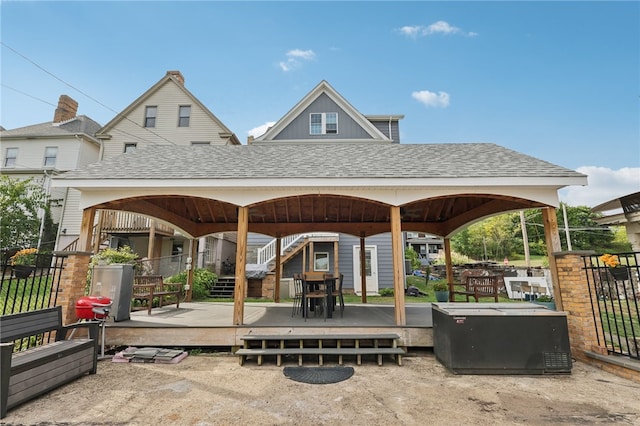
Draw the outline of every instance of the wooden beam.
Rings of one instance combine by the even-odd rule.
[[[280,303],[280,284],[282,268],[281,261],[281,238],[277,236],[276,241],[276,246],[275,261],[276,265],[275,270],[274,298],[275,303]]]
[[[339,277],[339,243],[338,241],[334,241],[334,276]]]
[[[361,299],[363,304],[367,304],[367,296],[366,273],[366,255],[365,238],[363,235],[360,239],[360,267],[361,289]]]
[[[93,227],[95,218],[96,208],[94,207],[90,207],[83,210],[82,217],[79,239],[78,240],[78,251],[83,252],[89,252],[92,247],[92,239]]]
[[[552,207],[541,208],[544,227],[545,239],[548,255],[549,267],[553,284],[554,299],[555,299],[557,310],[562,311],[563,307],[561,293],[559,287],[558,271],[554,254],[562,251],[559,233],[556,213],[556,209]]]
[[[95,254],[99,252],[100,246],[101,240],[100,242],[103,226],[104,216],[102,210],[97,210],[96,213],[98,216],[97,226],[95,232],[95,238],[93,241],[93,248],[92,252]]]
[[[452,291],[454,286],[453,273],[453,269],[451,253],[451,246],[449,238],[444,238],[445,265],[446,267],[446,278],[448,283],[449,289],[449,301],[454,301],[454,295]]]
[[[148,244],[147,257],[148,259],[152,259],[154,255],[155,240],[156,228],[156,221],[151,219],[150,224],[149,235]]]
[[[245,277],[246,279],[246,257],[248,233],[248,207],[238,207],[238,220],[236,258],[235,280],[234,303],[234,308],[233,321],[234,325],[243,325],[244,306],[246,293]]]
[[[394,280],[394,293],[395,315],[396,326],[402,326],[406,325],[406,321],[404,285],[405,278],[404,269],[404,250],[402,240],[401,221],[400,206],[391,206],[390,210],[392,245],[393,272]]]

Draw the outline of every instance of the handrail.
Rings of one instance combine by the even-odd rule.
[[[275,259],[276,255],[276,245],[277,239],[274,239],[263,247],[258,249],[257,254],[257,264],[267,264]],[[294,234],[285,237],[281,239],[281,255],[285,253],[285,251],[295,243],[306,236],[306,234]]]

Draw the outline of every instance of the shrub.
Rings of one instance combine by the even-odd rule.
[[[449,291],[449,287],[447,281],[445,280],[440,280],[442,281],[438,281],[434,282],[433,286],[433,290],[436,291]]]
[[[196,268],[193,273],[192,294],[193,299],[203,299],[207,297],[209,288],[216,282],[217,278],[216,274],[204,268]],[[184,271],[176,275],[172,276],[165,280],[166,282],[173,283],[182,283],[184,286],[187,282],[187,271]]]
[[[383,288],[379,290],[379,295],[385,297],[389,297],[394,295],[394,289],[392,288]]]

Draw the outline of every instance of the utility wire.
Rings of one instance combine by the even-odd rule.
[[[54,107],[58,106],[47,101],[34,96],[17,89],[7,85],[3,83],[0,83],[1,86],[14,91],[23,95],[41,102]]]
[[[37,63],[0,40],[0,44],[13,52],[42,71],[74,90],[100,105],[110,111],[116,114],[116,118],[121,117],[139,127],[168,142],[173,145],[177,145],[172,141],[154,132],[147,127],[144,127],[125,116],[120,114],[119,112],[111,108],[95,98],[62,79],[38,64]],[[146,140],[151,144],[156,144],[157,142]]]

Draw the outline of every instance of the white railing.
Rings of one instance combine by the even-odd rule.
[[[276,243],[277,239],[273,239],[273,240],[263,247],[258,249],[257,254],[257,263],[262,265],[267,264],[275,259],[276,255]],[[293,234],[285,237],[281,239],[281,255],[285,253],[285,251],[295,243],[306,236],[306,234]]]

